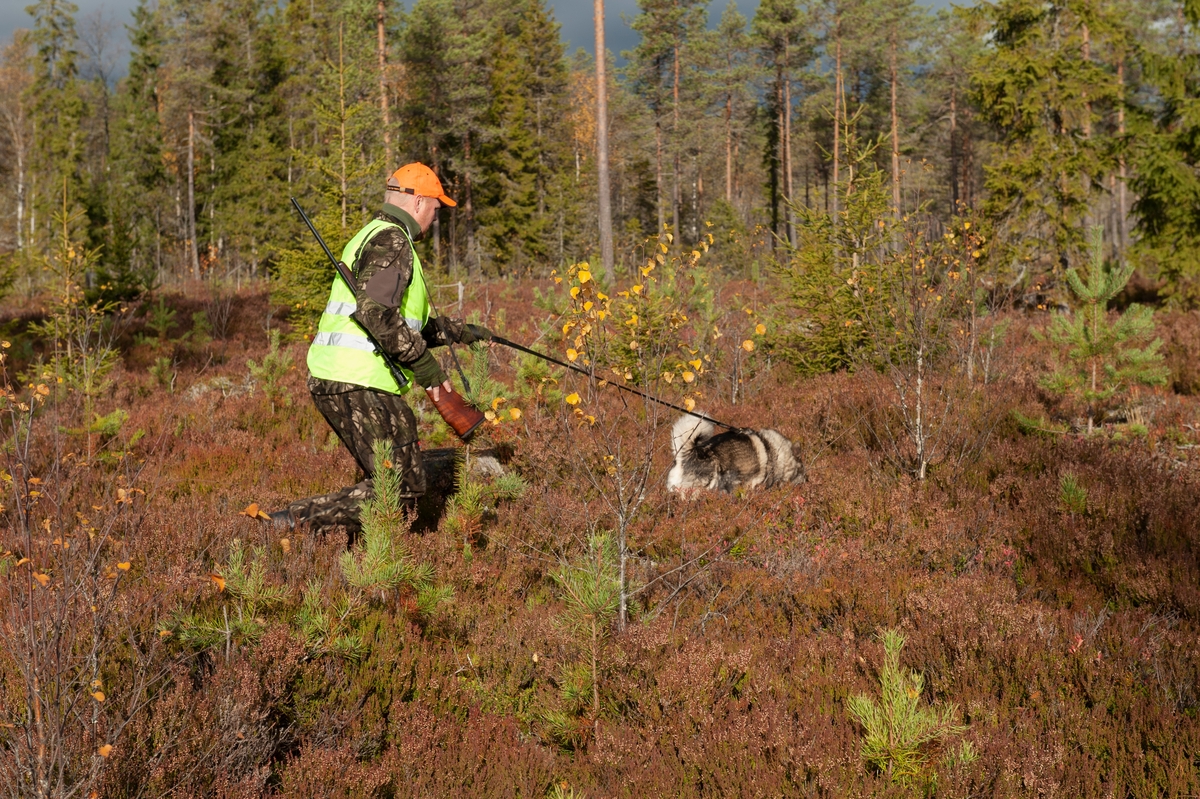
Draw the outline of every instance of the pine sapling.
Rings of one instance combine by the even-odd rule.
[[[1067,270],[1066,276],[1071,289],[1082,306],[1077,314],[1054,317],[1047,334],[1051,342],[1066,349],[1066,363],[1044,378],[1042,385],[1050,391],[1083,401],[1087,409],[1087,432],[1093,433],[1096,416],[1103,403],[1125,393],[1132,385],[1139,384],[1151,386],[1164,384],[1170,371],[1163,365],[1160,339],[1152,338],[1154,330],[1153,309],[1134,304],[1114,320],[1107,313],[1108,304],[1125,286],[1133,272],[1133,265],[1127,265],[1109,270],[1105,268],[1101,229],[1093,228],[1090,235],[1091,255],[1087,276],[1081,276],[1074,268]]]
[[[881,696],[878,702],[865,694],[856,695],[847,701],[850,714],[863,726],[865,734],[861,752],[864,759],[897,783],[910,784],[923,778],[929,758],[928,750],[947,737],[961,735],[967,727],[955,723],[956,708],[953,704],[937,709],[920,707],[920,699],[924,686],[923,676],[917,672],[901,669],[900,654],[906,639],[897,629],[883,632],[884,662],[880,676]]]
[[[290,353],[280,351],[280,336],[278,330],[271,330],[270,335],[268,352],[259,365],[252,359],[247,359],[247,367],[252,377],[261,383],[263,390],[269,401],[272,415],[275,413],[277,400],[283,400],[284,404],[290,404],[290,396],[282,383],[284,376],[293,368],[293,359]]]

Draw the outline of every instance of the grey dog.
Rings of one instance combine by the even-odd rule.
[[[667,484],[669,490],[683,492],[695,489],[716,489],[731,493],[738,488],[770,487],[786,483],[800,483],[805,481],[804,468],[794,455],[792,442],[774,429],[736,429],[714,435],[714,426],[707,420],[688,415],[680,417],[672,427],[672,440],[675,462],[668,475]]]

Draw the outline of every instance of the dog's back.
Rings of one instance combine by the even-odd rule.
[[[668,489],[674,491],[705,488],[732,492],[739,487],[769,487],[788,482],[803,482],[803,468],[794,456],[791,442],[775,430],[737,429],[714,435],[713,424],[689,415],[677,420],[672,429],[672,442],[676,461],[668,476]]]

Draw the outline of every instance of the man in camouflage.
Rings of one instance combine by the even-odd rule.
[[[432,170],[421,164],[408,164],[389,176],[382,208],[344,250],[343,259],[355,274],[357,286],[351,303],[337,301],[338,296],[349,300],[347,288],[335,277],[331,298],[310,351],[308,387],[316,406],[355,459],[365,478],[357,484],[331,493],[296,501],[269,516],[277,527],[290,527],[303,522],[318,528],[336,525],[357,526],[361,503],[372,495],[374,469],[373,444],[377,439],[392,442],[394,467],[401,470],[404,499],[413,503],[426,491],[426,475],[418,445],[416,418],[403,397],[409,388],[390,379],[379,354],[363,355],[362,327],[401,365],[403,371],[438,400],[441,392],[453,390],[430,348],[456,342],[469,344],[492,336],[485,328],[449,318],[436,319],[431,315],[419,259],[412,244],[428,230],[440,206],[455,207]],[[359,238],[365,238],[355,252],[350,252]],[[320,332],[328,327],[342,333]]]

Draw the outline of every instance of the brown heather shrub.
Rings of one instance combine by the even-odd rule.
[[[467,558],[460,538],[442,527],[409,536],[409,547],[455,590],[455,602],[421,626],[409,621],[402,597],[384,598],[363,621],[369,648],[360,661],[311,657],[284,624],[270,627],[258,644],[198,654],[157,633],[170,615],[224,604],[210,575],[235,538],[265,548],[271,578],[294,590],[334,569],[346,536],[295,530],[284,553],[278,532],[237,513],[253,501],[266,508],[354,481],[354,467],[306,400],[302,368],[284,377],[295,406],[272,417],[265,397],[230,391],[265,350],[266,299],[245,292],[233,301],[228,341],[212,341],[180,361],[173,395],[144,373],[157,356],[149,345],[129,345],[115,388],[97,410],[127,409],[126,429],[146,432],[121,464],[83,468],[65,457],[79,440],[57,430],[79,426],[69,397],[47,416],[32,456],[39,474],[53,474],[58,516],[112,514],[115,487],[144,489],[119,510],[112,555],[134,561],[118,597],[124,625],[111,628],[108,685],[136,672],[135,641],[163,679],[117,736],[97,789],[104,797],[427,796],[542,796],[563,783],[578,796],[907,796],[861,761],[861,730],[845,708],[848,696],[878,692],[882,628],[899,627],[907,637],[901,664],[925,675],[923,703],[956,703],[980,759],[967,769],[933,761],[938,796],[1193,796],[1200,792],[1200,604],[1197,566],[1200,494],[1194,433],[1200,410],[1193,395],[1164,396],[1145,439],[1037,437],[1003,422],[976,463],[918,484],[890,474],[857,433],[866,386],[853,374],[796,381],[779,368],[751,371],[735,406],[728,385],[714,388],[708,412],[738,424],[776,427],[796,441],[811,478],[800,487],[679,501],[661,487],[670,456],[665,426],[655,432],[657,480],[629,530],[637,607],[627,631],[612,638],[603,665],[599,736],[571,752],[549,741],[543,718],[562,705],[559,680],[578,654],[557,623],[563,607],[548,575],[607,519],[560,453],[580,443],[563,434],[552,403],[522,402],[523,418],[488,433],[530,485],[525,495],[485,516]],[[1005,389],[1021,408],[1039,408],[1039,354],[1024,330],[1041,319],[1016,319],[1010,331],[1014,377]],[[530,285],[498,286],[512,339],[531,342],[546,311],[532,308]],[[12,652],[0,654],[0,703],[15,708]],[[1059,501],[1066,473],[1087,492],[1085,510],[1074,514]],[[1171,316],[1163,338],[1183,342],[1188,323]],[[498,354],[498,374],[511,380],[511,361]],[[72,757],[91,753],[80,737]],[[600,409],[621,400],[602,392]]]
[[[1170,373],[1169,383],[1173,391],[1182,395],[1195,396],[1200,393],[1200,312],[1192,310],[1156,314],[1158,334],[1163,340],[1162,350]]]

